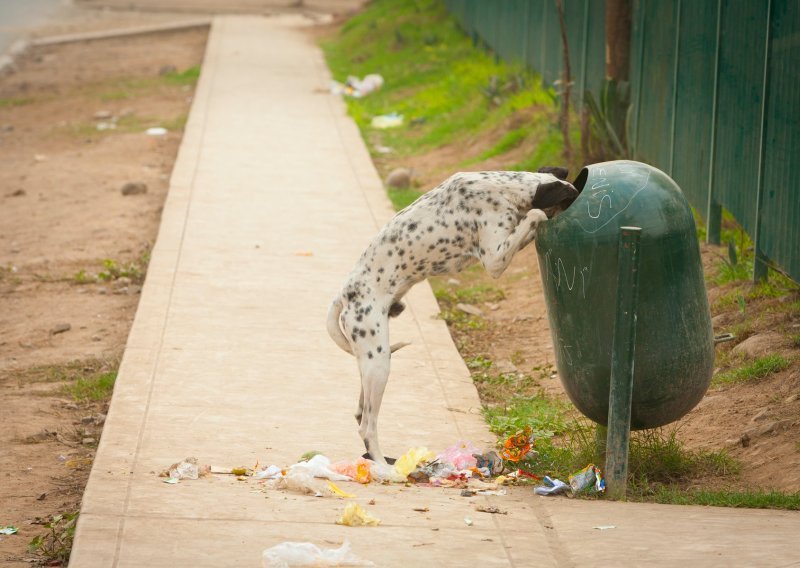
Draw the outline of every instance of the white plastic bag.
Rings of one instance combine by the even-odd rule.
[[[307,461],[303,462],[299,462],[289,467],[287,478],[294,474],[305,473],[313,477],[324,478],[334,481],[351,481],[349,477],[338,473],[330,469],[331,461],[322,454],[318,454]]]
[[[304,542],[285,542],[263,551],[262,558],[262,568],[274,568],[343,566],[376,566],[370,561],[360,559],[350,552],[350,543],[346,540],[339,549],[321,549],[312,543]]]

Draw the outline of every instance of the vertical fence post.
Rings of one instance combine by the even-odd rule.
[[[714,194],[714,174],[716,147],[717,114],[719,74],[720,46],[721,40],[722,0],[718,0],[717,9],[716,41],[715,54],[713,95],[711,119],[711,132],[709,160],[708,194],[706,212],[706,243],[719,245],[721,238],[721,226],[722,210],[721,206],[716,200]]]
[[[621,227],[619,244],[616,313],[612,352],[609,402],[608,431],[606,449],[607,454],[605,464],[608,496],[613,499],[624,499],[626,494],[632,394],[633,387],[639,272],[639,255],[641,228],[635,227]]]
[[[768,0],[767,8],[764,65],[761,107],[761,124],[759,142],[758,187],[756,201],[756,215],[754,235],[754,248],[755,252],[753,278],[756,283],[767,279],[768,273],[768,266],[766,257],[762,250],[761,243],[761,233],[764,186],[764,172],[767,122],[767,111],[769,91],[768,84],[770,79],[769,68],[770,62],[771,36],[772,0]]]
[[[678,89],[678,77],[680,57],[681,16],[682,8],[682,4],[681,0],[677,0],[675,29],[674,59],[672,88],[671,115],[670,138],[669,165],[668,174],[674,178],[674,159],[677,113]]]

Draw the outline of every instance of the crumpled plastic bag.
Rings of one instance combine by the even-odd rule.
[[[253,479],[276,479],[282,475],[282,469],[274,465],[270,465],[264,469],[253,474]]]
[[[324,495],[323,490],[325,487],[322,483],[311,475],[306,471],[298,470],[300,471],[290,471],[285,475],[272,480],[269,486],[271,489],[286,490],[302,494],[306,494],[321,497]]]
[[[335,522],[338,524],[348,526],[376,526],[380,524],[380,519],[371,515],[357,503],[351,502],[346,507],[341,517]]]
[[[332,470],[330,460],[322,454],[318,454],[307,461],[297,463],[289,467],[287,477],[293,474],[297,474],[301,472],[305,473],[313,477],[324,478],[334,481],[350,481],[350,477],[343,475]]]
[[[402,126],[404,118],[403,115],[394,112],[387,114],[373,117],[371,121],[371,127],[379,129],[387,129]]]
[[[372,479],[378,482],[382,482],[403,483],[407,481],[407,477],[398,472],[393,465],[377,463],[372,463],[370,466],[370,472]]]
[[[558,479],[552,479],[546,475],[542,482],[546,485],[535,487],[534,490],[535,494],[545,496],[571,492],[571,486]]]
[[[210,465],[198,465],[198,459],[194,457],[188,457],[180,462],[173,464],[159,475],[162,477],[167,477],[173,479],[186,479],[195,480],[202,476],[209,475],[211,470]]]
[[[425,462],[433,460],[436,456],[426,447],[416,447],[409,450],[395,461],[394,468],[404,479],[413,471],[414,471],[421,462]]]
[[[373,562],[360,559],[350,551],[350,544],[346,539],[341,547],[336,549],[322,549],[309,542],[285,542],[264,550],[262,556],[262,568],[320,567],[335,566],[376,566]]]
[[[588,489],[592,489],[597,492],[604,492],[605,488],[605,482],[601,470],[593,464],[590,464],[578,472],[569,476],[569,484],[573,493],[578,493]]]
[[[371,481],[370,462],[363,458],[359,458],[355,463],[345,462],[340,462],[332,465],[331,469],[337,473],[347,476],[352,480],[362,484],[367,484]]]
[[[479,454],[479,450],[470,442],[466,441],[459,441],[459,442],[443,451],[436,457],[440,462],[452,464],[458,470],[464,470],[476,467],[477,461],[473,454]]]

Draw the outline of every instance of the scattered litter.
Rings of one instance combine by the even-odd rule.
[[[112,121],[107,122],[103,121],[96,124],[96,130],[101,131],[112,130],[116,129],[117,125],[116,122]]]
[[[328,487],[331,492],[336,496],[342,498],[352,498],[357,497],[353,494],[347,493],[342,490],[331,481],[327,481]]]
[[[209,475],[211,472],[211,467],[207,465],[199,465],[196,457],[188,457],[181,462],[176,463],[160,473],[160,477],[165,477],[172,478],[177,480],[184,479],[196,480],[200,477]]]
[[[405,117],[395,112],[384,115],[379,115],[372,118],[371,125],[373,128],[384,129],[392,128],[402,126],[404,118]]]
[[[107,110],[101,110],[94,113],[94,119],[98,120],[102,120],[111,119],[113,115],[111,111]]]
[[[505,511],[497,507],[491,506],[479,506],[475,509],[479,512],[483,512],[493,514],[497,514],[508,515],[507,511]]]
[[[570,486],[562,481],[545,476],[543,479],[544,485],[534,488],[535,494],[544,496],[561,494],[562,493],[569,493],[571,490]]]
[[[375,145],[375,151],[380,154],[389,154],[394,152],[394,149],[390,147],[381,145],[377,145],[376,147]]]
[[[336,472],[346,476],[353,480],[363,484],[367,484],[371,481],[370,464],[365,458],[359,458],[355,463],[341,462],[332,465],[331,469]]]
[[[430,511],[431,510],[427,507],[423,507],[425,508],[413,508],[412,510],[416,512],[426,513]]]
[[[303,494],[312,495],[316,497],[321,497],[325,496],[322,492],[323,486],[311,475],[304,471],[296,470],[293,472],[287,472],[286,476],[281,476],[274,480],[270,487],[274,489],[283,489]]]
[[[314,253],[310,251],[298,251],[294,253],[295,256],[308,257],[312,257]]]
[[[146,130],[145,133],[150,136],[163,136],[167,134],[167,129],[162,127],[151,127]]]
[[[334,566],[375,566],[371,561],[360,559],[350,551],[350,544],[346,539],[341,547],[336,549],[322,549],[309,542],[285,542],[263,551],[262,558],[262,568],[285,568],[311,566],[319,567]]]
[[[441,462],[452,464],[458,470],[462,470],[476,467],[477,461],[475,454],[479,454],[479,450],[473,446],[471,442],[460,441],[456,444],[446,449],[436,457]]]
[[[263,479],[276,479],[282,475],[282,469],[274,465],[270,465],[264,469],[253,474],[253,478],[258,480]]]
[[[394,465],[394,469],[405,478],[422,462],[430,461],[434,459],[434,454],[425,447],[417,447],[409,450],[396,461]]]
[[[92,458],[73,458],[65,461],[65,467],[72,469],[79,469],[83,467],[92,465]]]
[[[350,477],[341,474],[334,471],[330,468],[331,464],[328,458],[321,454],[317,454],[306,461],[301,461],[289,467],[288,476],[302,472],[312,476],[310,477],[325,478],[335,481],[349,481]]]
[[[614,529],[617,527],[614,525],[599,525],[599,526],[592,527],[597,530],[602,530],[600,531]]]
[[[349,76],[344,84],[334,81],[331,82],[330,91],[333,94],[342,94],[356,98],[361,98],[381,88],[384,83],[383,77],[379,74],[374,73],[366,75],[362,80],[355,76]]]
[[[470,517],[466,517],[465,516],[464,521],[467,526],[471,526],[474,524],[472,519]]]
[[[12,535],[17,533],[19,528],[9,525],[8,526],[0,527],[0,535]]]
[[[408,475],[403,475],[396,470],[395,466],[378,463],[372,463],[370,466],[370,472],[372,479],[378,482],[402,483],[408,481]]]
[[[170,478],[165,479],[164,478],[163,483],[171,484],[175,484],[179,483],[179,479],[177,478],[170,477]]]
[[[472,497],[476,495],[476,492],[472,490],[468,489],[463,489],[460,494],[460,496],[465,497]]]
[[[380,524],[380,520],[370,514],[357,503],[352,502],[347,505],[341,517],[335,522],[338,524],[348,526],[376,526]]]
[[[486,477],[491,477],[500,474],[504,468],[504,463],[496,451],[489,451],[482,454],[472,454],[476,461],[475,467]]]
[[[312,450],[307,452],[306,452],[300,456],[298,462],[306,462],[310,460],[314,457],[318,455],[321,455],[321,452],[316,450]]]
[[[573,493],[579,493],[588,489],[592,489],[596,492],[604,492],[605,488],[605,482],[601,470],[593,464],[589,464],[583,469],[569,477],[569,483]]]
[[[503,459],[515,462],[518,462],[533,452],[533,448],[534,440],[531,427],[527,426],[522,430],[518,431],[507,439],[504,443],[501,452]]]

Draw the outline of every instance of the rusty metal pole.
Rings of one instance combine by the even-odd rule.
[[[609,401],[608,428],[606,448],[606,475],[607,493],[610,498],[624,500],[626,495],[631,414],[634,368],[639,272],[639,251],[641,228],[635,227],[620,227],[620,234],[618,259],[617,302],[612,352]]]

